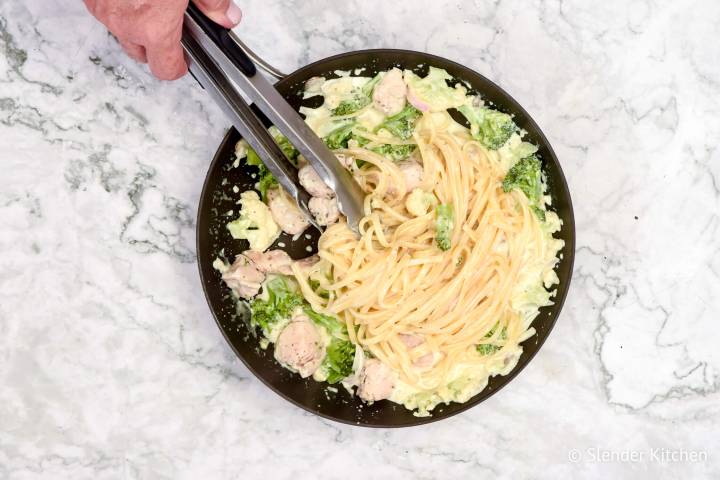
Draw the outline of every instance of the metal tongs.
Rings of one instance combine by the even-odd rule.
[[[335,156],[266,78],[259,73],[254,62],[236,43],[230,30],[214,23],[190,2],[185,15],[182,40],[190,71],[226,114],[237,129],[262,160],[281,185],[295,201],[311,223],[317,227],[317,223],[310,212],[308,204],[311,197],[299,183],[297,170],[287,159],[262,122],[235,87],[237,85],[309,162],[321,178],[336,194],[339,209],[347,218],[348,227],[358,233],[358,224],[363,215],[363,192],[347,170],[342,166]]]

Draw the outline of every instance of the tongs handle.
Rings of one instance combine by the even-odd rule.
[[[189,34],[197,38],[200,46],[220,69],[215,76],[221,76],[242,90],[258,108],[278,129],[308,161],[326,185],[333,190],[337,198],[338,209],[346,217],[348,226],[358,234],[359,224],[364,215],[364,192],[352,176],[338,161],[335,155],[306,123],[300,115],[267,79],[257,73],[257,69],[248,55],[234,42],[230,31],[214,25],[195,7],[191,6],[186,13],[185,22]],[[245,129],[240,119],[237,124],[240,130]],[[221,91],[219,101],[224,102]],[[300,203],[303,201],[296,196],[296,200]],[[305,191],[300,187],[295,190]]]
[[[290,164],[283,152],[269,133],[260,118],[245,101],[229,78],[194,36],[186,23],[183,27],[182,41],[190,71],[196,79],[200,83],[226,114],[243,137],[258,154],[270,171],[285,190],[295,201],[298,207],[312,225],[319,228],[308,207],[311,197],[299,182],[296,168]],[[212,44],[216,41],[202,29],[188,12],[188,17]],[[227,55],[223,57],[229,62],[231,57]]]
[[[232,38],[230,30],[214,22],[204,15],[192,1],[187,8],[188,13],[201,29],[220,47],[231,62],[244,74],[249,77],[254,76],[257,72],[257,68],[251,59],[235,42]]]

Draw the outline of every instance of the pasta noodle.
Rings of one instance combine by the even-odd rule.
[[[434,115],[424,115],[414,133],[424,168],[421,188],[434,194],[440,203],[452,203],[454,210],[451,249],[442,252],[435,244],[435,217],[432,211],[417,217],[408,212],[403,200],[408,192],[397,165],[381,155],[357,147],[337,152],[372,165],[356,171],[356,178],[367,193],[360,238],[356,238],[345,223],[334,224],[324,232],[319,241],[320,262],[314,271],[329,271],[330,275],[315,275],[327,298],[317,295],[310,284],[311,273],[295,268],[294,273],[305,297],[315,310],[337,316],[347,324],[351,339],[398,373],[401,380],[416,390],[431,391],[446,385],[450,371],[455,365],[484,366],[496,357],[478,354],[477,345],[483,341],[508,349],[523,340],[529,325],[513,307],[513,294],[521,273],[528,263],[544,256],[545,234],[526,197],[517,191],[507,193],[502,190],[502,180],[506,173],[497,156],[463,133],[450,133]],[[407,349],[401,335],[421,335],[425,342],[412,349]],[[430,355],[433,361],[423,369],[422,358]]]
[[[522,140],[523,134],[510,115],[489,107],[444,71],[430,66],[424,79],[409,70],[392,69],[369,78],[343,76],[328,80],[320,78],[308,80],[306,95],[324,95],[324,103],[316,108],[301,107],[307,123],[328,145],[366,193],[359,237],[345,225],[333,196],[318,176],[280,132],[273,136],[289,158],[298,160],[300,185],[314,196],[308,205],[319,224],[329,225],[319,239],[317,257],[294,261],[285,253],[252,246],[230,266],[218,260],[225,281],[236,295],[250,301],[251,324],[262,330],[265,347],[272,342],[277,362],[292,371],[331,384],[340,382],[366,402],[388,399],[426,416],[439,402],[465,402],[486,387],[489,377],[510,373],[522,353],[522,342],[535,334],[531,324],[542,306],[552,305],[553,287],[559,280],[554,270],[563,241],[552,237],[562,222],[550,208],[536,146]],[[233,238],[271,239],[279,229],[294,235],[306,224],[301,212],[283,199],[267,169],[259,168],[258,192],[246,192],[239,218],[227,224]],[[245,144],[236,149],[253,166],[261,161]],[[464,117],[469,128],[453,120],[457,112]]]

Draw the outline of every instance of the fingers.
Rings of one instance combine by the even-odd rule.
[[[145,47],[147,58],[151,72],[160,80],[174,80],[184,76],[187,72],[187,67],[184,56],[184,53],[180,43],[180,29],[178,29],[178,33],[170,38],[164,39],[157,43],[152,44]]]
[[[230,0],[192,0],[202,12],[215,22],[227,28],[232,28],[241,22],[242,13],[239,7]]]
[[[129,42],[120,41],[121,46],[128,56],[141,63],[147,63],[147,56],[145,47],[140,45]]]

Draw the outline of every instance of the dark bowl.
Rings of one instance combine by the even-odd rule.
[[[326,418],[348,424],[379,427],[398,427],[424,424],[452,416],[479,404],[510,382],[533,358],[549,335],[562,308],[570,283],[573,266],[575,243],[575,225],[570,195],[561,167],[547,139],[529,115],[511,96],[485,77],[457,63],[421,52],[382,49],[352,52],[328,58],[302,68],[277,83],[277,89],[297,109],[303,104],[302,92],[305,81],[314,76],[335,77],[335,70],[352,70],[365,66],[364,76],[397,66],[425,74],[429,66],[441,67],[458,79],[466,81],[472,89],[500,110],[513,115],[519,127],[527,131],[527,140],[539,146],[539,153],[547,179],[553,207],[563,221],[563,229],[556,236],[566,241],[556,270],[560,280],[554,305],[542,308],[533,325],[538,333],[523,343],[523,352],[516,367],[509,375],[492,377],[486,388],[467,402],[438,406],[430,417],[417,417],[402,406],[385,400],[367,405],[338,385],[337,392],[326,391],[327,384],[301,378],[280,366],[273,358],[272,349],[260,350],[254,331],[248,326],[248,313],[237,306],[212,263],[221,253],[231,259],[247,248],[246,242],[233,240],[224,225],[230,220],[229,211],[237,212],[236,200],[240,197],[232,186],[238,186],[240,191],[253,188],[255,167],[229,168],[233,160],[234,145],[241,138],[234,128],[228,132],[214,157],[205,181],[199,206],[197,228],[197,250],[200,274],[207,301],[219,327],[228,343],[251,372],[278,394],[298,406]],[[296,259],[315,253],[318,233],[309,233],[294,241],[284,234],[278,241],[286,245],[283,249]]]

